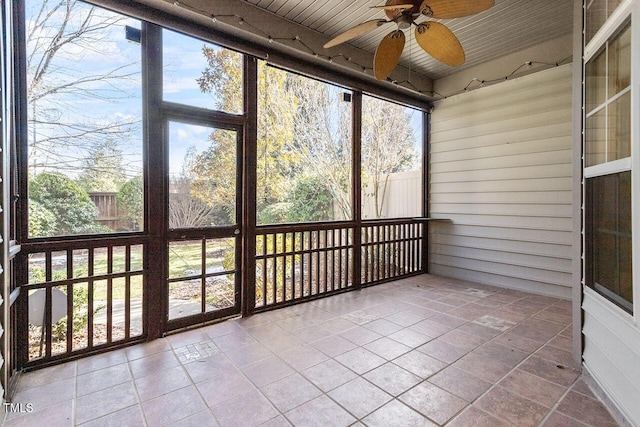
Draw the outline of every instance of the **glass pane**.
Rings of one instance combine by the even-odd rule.
[[[199,228],[217,226],[232,225],[236,223],[236,165],[237,135],[235,131],[175,122],[169,122],[169,164],[170,172],[169,195],[169,228]]]
[[[421,111],[364,95],[363,100],[362,127],[362,219],[390,218],[418,216],[422,215],[422,170],[423,120]]]
[[[235,238],[231,238],[227,239],[223,239],[207,240],[206,245],[206,273],[208,274],[235,271]]]
[[[607,161],[611,161],[632,156],[631,155],[631,93],[627,92],[607,106],[608,116],[608,132],[607,155]]]
[[[352,215],[351,196],[352,192],[351,177],[352,111],[351,94],[338,87],[271,67],[261,62],[259,66],[257,193],[257,220],[259,224],[296,223],[350,219]]]
[[[607,100],[606,87],[607,57],[605,48],[600,53],[593,58],[586,64],[585,74],[585,82],[586,86],[585,90],[586,94],[586,100],[585,104],[587,114],[595,108],[603,104]]]
[[[586,280],[588,285],[594,288],[603,295],[626,310],[632,312],[633,304],[632,265],[631,180],[631,171],[590,178],[586,180],[586,199],[585,203],[586,217]]]
[[[142,315],[143,311],[143,289],[144,279],[142,275],[137,275],[132,277],[131,282],[131,310],[130,327],[129,332],[131,337],[142,335],[144,329],[143,326],[143,319]]]
[[[41,0],[27,0],[25,4],[28,132],[28,155],[29,237],[43,237],[137,230],[142,227],[142,190],[131,192],[130,182],[142,182],[142,126],[141,51],[139,43],[127,41],[124,26],[140,28],[140,22],[81,2],[48,2]]]
[[[202,313],[201,299],[202,293],[202,286],[201,279],[194,279],[192,280],[177,282],[169,284],[169,318],[170,320]]]
[[[607,17],[607,0],[593,0],[591,1],[587,1],[586,20],[585,25],[585,42],[588,43],[595,34],[602,26],[605,22]]]
[[[228,274],[230,275],[217,276],[206,278],[206,284],[205,288],[206,292],[206,303],[205,310],[208,312],[235,306],[235,274]]]
[[[630,24],[609,44],[608,51],[609,56],[608,61],[608,77],[609,91],[608,95],[609,99],[622,90],[630,86],[631,82],[631,27]]]
[[[606,162],[606,109],[604,109],[586,119],[585,128],[585,166],[592,166]]]
[[[169,245],[169,278],[176,278],[193,276],[202,274],[202,242],[198,240],[196,241],[189,241],[171,242]]]
[[[73,285],[73,310],[74,314],[73,319],[73,350],[85,348],[88,346],[88,318],[87,314],[89,309],[88,300],[88,291],[89,287],[88,283],[78,283]]]
[[[197,39],[164,29],[163,34],[163,96],[164,100],[192,106],[217,110],[233,113],[242,113],[244,109],[243,102],[243,55]]]

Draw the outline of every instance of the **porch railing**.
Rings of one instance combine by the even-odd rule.
[[[145,281],[144,258],[146,239],[142,237],[119,237],[121,238],[90,239],[56,242],[31,243],[23,246],[23,256],[27,256],[26,284],[21,287],[23,309],[21,325],[28,325],[21,330],[22,349],[26,367],[46,364],[56,360],[118,346],[144,338],[145,329],[143,312]]]
[[[423,271],[422,258],[423,224],[415,222],[409,219],[401,219],[397,220],[384,220],[363,222],[361,239],[362,267],[362,285],[374,284],[383,281],[394,279]]]
[[[354,253],[353,236],[353,227],[338,223],[332,224],[306,224],[266,227],[259,227],[256,242],[256,308],[259,309],[312,298],[318,296],[337,292],[353,286],[352,267]]]
[[[22,264],[18,317],[18,343],[22,368],[44,366],[74,357],[118,347],[146,339],[149,314],[145,308],[147,270],[144,258],[148,248],[148,238],[143,236],[106,237],[67,239],[28,243],[22,246]],[[352,222],[341,222],[257,227],[255,267],[255,309],[261,311],[350,290],[419,273],[423,266],[423,223],[409,219],[363,221],[359,228]]]
[[[407,219],[366,221],[362,223],[359,238],[361,242],[359,246],[355,244],[355,227],[349,223],[300,224],[258,227],[256,249],[256,307],[258,311],[356,288],[360,285],[369,285],[422,272],[423,224]],[[359,256],[361,268],[359,277],[354,277],[354,258]]]

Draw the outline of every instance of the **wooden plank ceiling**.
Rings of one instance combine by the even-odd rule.
[[[573,5],[572,0],[496,0],[493,8],[480,14],[468,17],[440,21],[451,29],[459,39],[466,53],[466,61],[464,65],[454,68],[440,63],[424,52],[417,44],[413,36],[413,30],[405,30],[407,43],[399,63],[406,68],[435,80],[461,70],[535,45],[567,34],[572,31]],[[331,38],[360,23],[373,19],[386,19],[384,12],[369,7],[384,4],[384,0],[242,0],[242,1],[298,24]],[[350,45],[372,54],[383,37],[395,28],[395,24],[389,23],[369,33],[351,40]]]

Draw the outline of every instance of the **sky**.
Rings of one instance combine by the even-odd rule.
[[[54,100],[41,100],[35,105],[39,109],[56,109],[53,120],[79,121],[106,123],[115,119],[129,118],[141,122],[142,117],[140,44],[125,39],[125,24],[140,29],[140,21],[128,18],[106,30],[103,41],[77,46],[69,46],[61,51],[52,65],[52,82],[63,82],[104,73],[120,66],[133,75],[128,79],[111,84],[101,81],[84,84],[82,88],[101,95],[108,99],[98,100],[78,90],[58,97]],[[215,47],[215,45],[168,30],[163,30],[163,51],[164,73],[163,96],[165,100],[205,108],[213,108],[216,96],[200,91],[196,80],[207,65],[202,50],[203,46]],[[208,145],[209,128],[173,122],[169,127],[171,151],[170,174],[176,174],[181,170],[184,156],[189,146],[194,145],[200,152]],[[126,141],[122,141],[123,157],[129,173],[134,175],[142,172],[142,128],[140,124]],[[41,0],[26,0],[27,29],[33,33],[33,14],[41,4]],[[411,120],[417,136],[421,135],[422,115],[418,110],[407,109],[411,114]],[[60,149],[58,153],[69,159],[82,158],[82,151],[77,148]],[[61,21],[61,13],[50,18],[50,29],[40,31],[33,35],[46,37]],[[55,132],[52,128],[38,125],[35,130],[39,137],[52,136]],[[79,12],[73,14],[70,31],[77,25],[84,14]],[[114,17],[113,13],[98,9],[98,17]],[[35,153],[39,160],[47,159],[44,150]],[[421,153],[421,138],[416,137],[417,149]],[[81,9],[87,11],[89,6],[82,4]],[[33,43],[28,46],[28,51],[33,50]],[[34,139],[32,127],[29,139]],[[69,175],[78,175],[70,170]]]

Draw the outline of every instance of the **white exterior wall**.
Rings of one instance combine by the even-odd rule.
[[[459,95],[437,102],[431,117],[429,217],[448,219],[452,222],[434,222],[429,225],[429,269],[430,273],[570,299],[572,283],[572,230],[573,226],[572,199],[572,67],[568,64]]]

